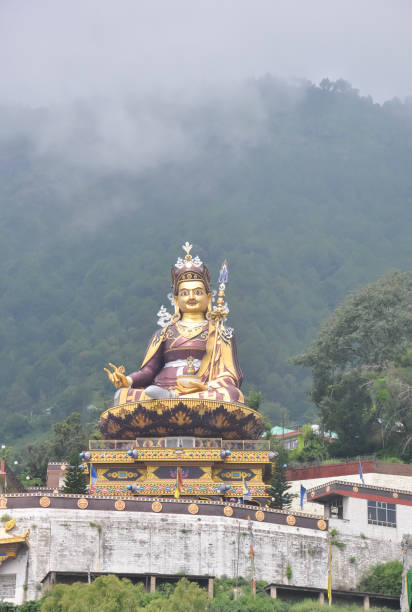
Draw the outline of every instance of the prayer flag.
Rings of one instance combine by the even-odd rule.
[[[411,590],[411,582],[412,574],[410,569],[408,572],[407,563],[408,541],[409,540],[408,535],[405,534],[401,540],[402,564],[403,564],[402,579],[402,586],[400,600],[400,608],[401,612],[410,612],[411,604],[411,599],[412,595]]]
[[[360,459],[359,460],[359,473],[360,479],[363,484],[365,484],[363,473],[362,467]]]
[[[330,533],[329,536],[329,540],[328,544],[329,548],[328,561],[328,598],[329,606],[333,605],[332,604],[332,537]]]
[[[304,498],[306,493],[306,489],[307,490],[301,483],[300,488],[300,508],[303,509]]]
[[[181,493],[183,489],[183,485],[181,468],[177,466],[176,475],[176,481],[174,497],[179,498]]]
[[[253,523],[248,515],[248,527],[250,543],[250,550],[251,572],[251,586],[254,596],[256,596],[256,589],[255,574],[254,551],[253,542],[254,538],[253,533]]]
[[[243,500],[250,500],[251,497],[250,490],[246,482],[244,477],[243,476],[242,487],[242,492]]]
[[[91,480],[91,486],[94,486],[97,482],[98,476],[93,464],[91,464],[90,474]]]
[[[412,600],[412,570],[406,571],[405,568],[402,574],[402,587],[400,599],[400,606],[401,612],[410,612],[411,608]]]

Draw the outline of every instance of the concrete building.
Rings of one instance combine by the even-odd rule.
[[[321,485],[326,484],[333,480],[337,480],[354,484],[362,484],[359,474],[359,461],[348,461],[346,462],[305,466],[286,469],[286,477],[292,486],[288,492],[296,495],[292,503],[291,510],[300,510],[300,485],[302,484],[308,491]],[[364,483],[378,487],[391,488],[401,491],[412,491],[412,464],[389,463],[375,459],[367,459],[361,461]],[[324,510],[322,506],[317,503],[307,495],[304,501],[303,511],[323,516]]]
[[[345,536],[358,536],[362,539],[370,539],[398,543],[402,540],[402,535],[412,533],[412,491],[404,491],[369,485],[349,482],[335,479],[311,489],[307,493],[310,500],[321,504],[324,508],[324,516],[329,519],[329,526]]]

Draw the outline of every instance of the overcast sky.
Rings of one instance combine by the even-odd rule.
[[[0,0],[0,102],[39,105],[93,96],[124,95],[162,89],[201,91],[204,87],[261,76],[267,73],[286,79],[305,78],[317,83],[324,77],[346,79],[363,94],[370,94],[378,101],[412,95],[412,0],[93,0]]]

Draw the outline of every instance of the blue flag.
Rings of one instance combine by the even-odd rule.
[[[251,498],[250,490],[246,482],[244,477],[243,476],[242,487],[242,492],[243,500],[250,500]]]
[[[98,476],[96,471],[93,465],[92,463],[90,472],[91,476],[91,485],[94,486],[97,482]]]
[[[359,476],[362,483],[365,484],[363,473],[362,467],[360,459],[359,460]]]
[[[304,498],[306,493],[306,489],[307,490],[301,483],[300,488],[300,508],[303,509]]]

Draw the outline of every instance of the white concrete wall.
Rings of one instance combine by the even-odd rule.
[[[290,482],[291,487],[287,492],[298,495],[292,502],[291,509],[298,511],[300,510],[300,487],[301,483],[307,490],[314,487],[319,486],[335,480],[340,481],[353,483],[362,485],[358,474],[352,475],[303,480]],[[369,473],[364,475],[364,480],[366,485],[371,485],[412,492],[412,477],[385,474]],[[324,512],[323,505],[317,503],[307,502],[305,497],[304,507],[302,511],[312,514],[323,516]]]
[[[49,571],[175,574],[181,572],[194,575],[233,576],[250,577],[249,535],[247,521],[227,518],[169,514],[139,513],[44,509],[12,510],[20,531],[30,527],[30,549],[14,561],[8,561],[0,569],[0,575],[18,573],[15,603],[22,603],[24,595],[23,584],[27,566],[27,580],[26,599],[39,597],[38,585]],[[292,570],[291,584],[325,587],[325,570],[319,571],[327,562],[326,536],[324,532],[286,526],[261,523],[253,521],[256,579],[287,583],[286,571],[289,564]],[[90,522],[103,527],[100,532]]]
[[[17,574],[16,597],[10,600],[20,604],[25,599],[34,599],[40,596],[39,585],[49,571],[86,572],[175,574],[181,572],[194,575],[237,576],[250,577],[249,535],[246,521],[230,518],[167,514],[65,510],[36,508],[9,511],[17,521],[19,532],[31,528],[30,548],[19,555],[18,560],[5,562],[0,568],[0,575]],[[327,534],[325,532],[253,521],[256,577],[270,582],[326,588],[328,560]],[[362,573],[373,564],[400,558],[399,542],[394,540],[364,539],[354,532],[343,533],[344,522],[337,521],[338,539],[344,541],[345,547],[341,549],[334,547],[333,561],[334,588],[355,589]],[[288,581],[286,574],[289,565],[293,576]],[[101,525],[101,532],[91,524]]]
[[[331,518],[329,521],[331,527],[346,535],[350,535],[391,542],[399,543],[403,535],[407,533],[412,534],[412,506],[396,504],[396,527],[373,525],[368,523],[367,500],[363,499],[347,497],[343,499],[343,519]]]

